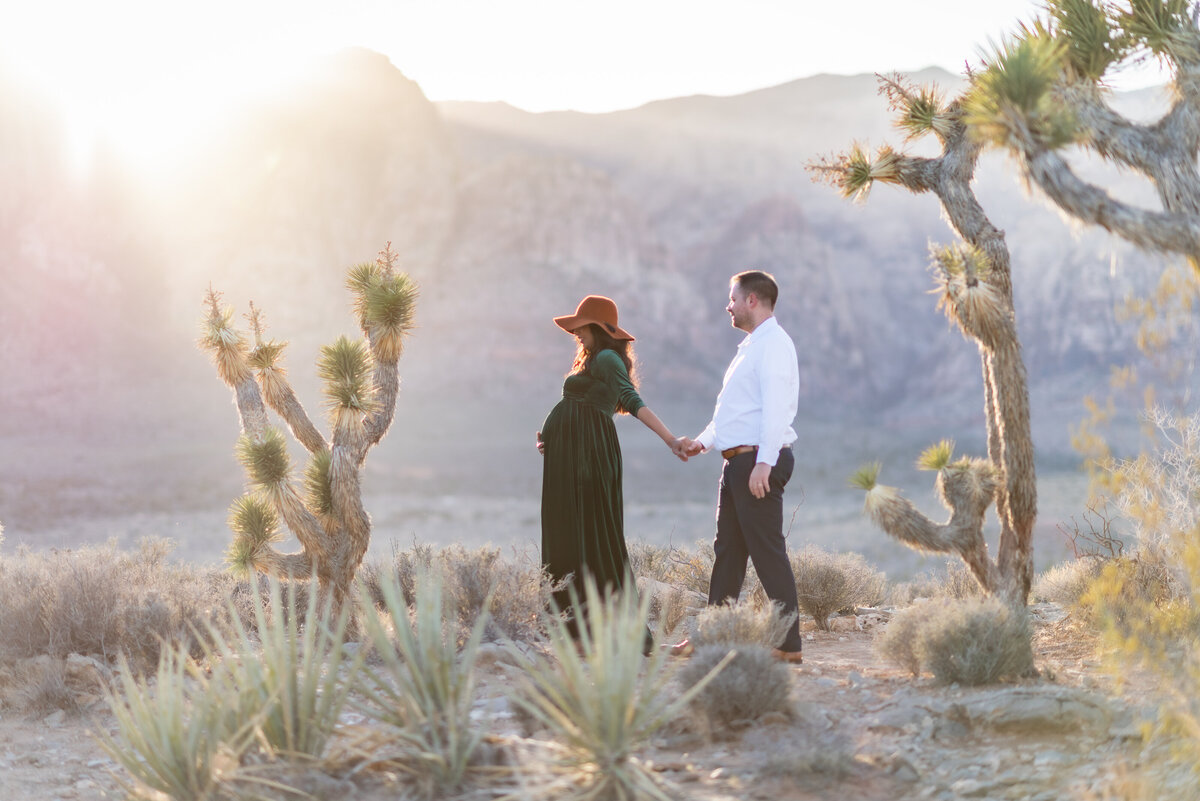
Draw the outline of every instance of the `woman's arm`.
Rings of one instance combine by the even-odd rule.
[[[682,437],[676,437],[648,406],[642,406],[635,416],[645,425],[662,439],[682,461],[687,461],[687,457],[683,451]]]

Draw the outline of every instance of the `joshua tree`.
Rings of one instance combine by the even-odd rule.
[[[1009,254],[1002,233],[988,220],[970,187],[981,148],[991,144],[1007,148],[1016,158],[1026,182],[1041,189],[1061,209],[1080,220],[1099,225],[1143,249],[1183,255],[1200,270],[1200,28],[1187,0],[1046,0],[1046,18],[1025,24],[969,78],[967,91],[945,104],[935,89],[909,87],[897,75],[880,81],[910,138],[933,132],[943,145],[938,158],[914,158],[884,147],[872,157],[859,147],[811,166],[850,197],[865,197],[874,181],[895,183],[915,193],[934,192],[963,243],[935,251],[945,311],[979,347],[983,361],[989,459],[951,462],[949,442],[926,450],[919,463],[938,472],[938,491],[952,514],[947,524],[937,525],[920,514],[892,488],[876,486],[877,465],[859,471],[854,480],[868,492],[867,512],[885,531],[918,548],[960,553],[984,588],[1015,603],[1025,603],[1032,569],[1031,535],[1037,503],[1026,379],[1014,322]],[[1106,75],[1152,55],[1171,70],[1171,108],[1153,124],[1138,124],[1114,112],[1107,102]],[[1076,145],[1148,178],[1157,191],[1162,209],[1143,209],[1126,204],[1078,176],[1061,151]],[[994,497],[1002,528],[997,560],[990,562],[981,529],[985,509]]]
[[[1131,0],[1119,3],[1090,0],[1048,0],[1046,19],[1022,25],[1019,34],[998,50],[973,81],[964,103],[967,124],[979,140],[1006,148],[1014,156],[1028,183],[1041,189],[1061,210],[1084,222],[1098,225],[1143,249],[1186,256],[1194,266],[1200,266],[1200,172],[1196,169],[1200,142],[1200,5],[1190,10],[1187,0]],[[1139,125],[1112,110],[1104,80],[1124,67],[1152,56],[1170,72],[1170,108],[1156,121]],[[1063,155],[1065,147],[1082,146],[1108,161],[1146,177],[1157,191],[1161,209],[1137,208],[1112,197],[1104,189],[1081,179]]]
[[[396,255],[389,244],[374,262],[352,267],[346,279],[365,341],[342,337],[322,348],[317,370],[324,383],[325,406],[334,433],[328,441],[317,429],[297,399],[279,361],[286,343],[263,339],[262,313],[251,303],[248,317],[254,336],[253,344],[232,326],[233,310],[220,304],[220,294],[210,289],[205,302],[208,310],[200,343],[211,355],[220,378],[234,390],[242,428],[236,452],[247,473],[251,491],[233,503],[229,520],[235,536],[226,558],[235,567],[283,576],[316,576],[323,590],[331,590],[339,606],[369,545],[371,521],[361,502],[360,471],[368,451],[382,439],[392,423],[399,384],[397,363],[412,322],[417,288],[408,276],[395,270]],[[269,423],[266,405],[276,412],[311,456],[304,474],[303,494],[294,482],[284,434]],[[300,552],[282,553],[275,549],[281,519],[303,546]]]
[[[944,440],[921,455],[920,465],[938,472],[936,484],[939,495],[952,514],[946,523],[934,523],[893,488],[876,485],[877,464],[858,472],[854,481],[868,492],[865,511],[885,532],[911,546],[930,551],[960,554],[984,590],[1016,606],[1025,606],[1032,577],[1032,534],[1036,513],[1036,489],[1026,373],[1016,329],[1009,255],[1003,232],[991,223],[970,187],[983,143],[968,134],[961,97],[945,104],[935,88],[915,88],[894,75],[879,80],[908,139],[932,133],[941,143],[941,154],[934,159],[905,155],[885,146],[872,158],[860,147],[809,166],[820,177],[832,182],[846,196],[865,199],[874,181],[896,184],[914,193],[932,192],[939,198],[945,216],[962,241],[933,251],[941,295],[940,305],[967,337],[977,343],[982,361],[989,458],[952,460],[952,443]],[[994,500],[1001,527],[998,554],[992,560],[983,531],[985,511]]]

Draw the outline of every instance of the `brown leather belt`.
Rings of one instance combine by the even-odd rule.
[[[757,446],[745,445],[735,446],[735,447],[723,450],[721,454],[724,459],[728,460],[738,455],[750,452],[757,452]],[[790,445],[784,445],[782,449],[790,448]]]

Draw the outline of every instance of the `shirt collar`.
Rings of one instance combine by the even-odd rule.
[[[746,335],[738,347],[740,349],[747,346],[756,341],[766,334],[766,329],[774,327],[778,327],[778,323],[773,314],[757,326],[753,331]]]

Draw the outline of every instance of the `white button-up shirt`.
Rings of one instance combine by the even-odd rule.
[[[757,462],[775,466],[780,448],[794,442],[797,436],[792,426],[797,411],[799,382],[797,357],[793,341],[773,316],[763,321],[739,344],[737,353],[726,371],[712,420],[696,438],[706,451],[715,448],[723,450],[743,445],[758,445]]]

